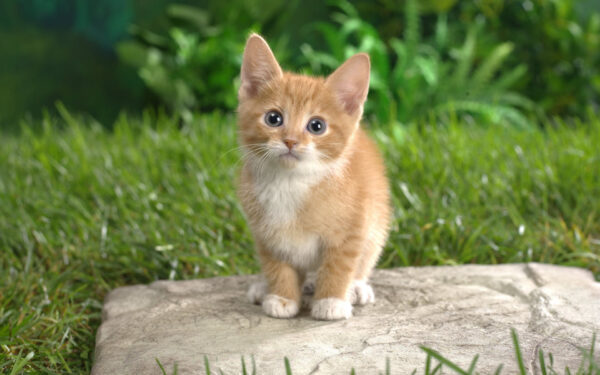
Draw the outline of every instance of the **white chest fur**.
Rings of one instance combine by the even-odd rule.
[[[264,239],[276,257],[298,269],[306,271],[314,270],[318,267],[321,258],[322,248],[318,235],[310,233],[302,233],[291,231],[282,230],[268,236]]]
[[[307,199],[310,199],[310,191],[326,174],[319,171],[312,171],[308,173],[298,174],[297,171],[274,168],[267,172],[263,170],[256,178],[253,185],[253,193],[262,209],[260,217],[256,222],[258,233],[257,233],[273,253],[281,259],[300,269],[308,270],[316,268],[319,262],[322,247],[320,239],[317,234],[306,231],[298,221],[298,215]]]

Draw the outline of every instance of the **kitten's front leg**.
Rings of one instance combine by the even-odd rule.
[[[352,317],[352,305],[347,299],[347,293],[352,281],[359,255],[360,241],[352,240],[345,243],[339,247],[326,249],[321,266],[318,272],[313,304],[311,314],[313,318],[321,320],[331,320],[346,319]]]
[[[300,306],[301,296],[301,292],[300,288],[302,281],[301,275],[292,267],[288,264],[273,257],[269,251],[263,248],[258,250],[263,273],[267,281],[268,294],[265,295],[262,301],[262,305],[263,309],[267,315],[278,318],[289,318],[297,315]]]

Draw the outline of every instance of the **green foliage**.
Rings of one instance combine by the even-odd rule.
[[[318,22],[314,27],[322,36],[329,52],[316,51],[308,43],[301,46],[302,60],[295,60],[295,66],[317,74],[328,73],[357,51],[369,52],[372,61],[371,99],[367,103],[366,114],[384,123],[399,122],[405,124],[426,119],[447,122],[454,116],[471,118],[484,123],[523,127],[531,126],[528,117],[535,107],[529,100],[510,89],[524,76],[526,69],[521,65],[508,69],[504,68],[504,62],[513,49],[512,43],[501,43],[492,48],[484,59],[476,61],[477,34],[482,30],[476,26],[470,29],[462,45],[451,45],[448,20],[445,15],[439,15],[431,42],[423,40],[417,1],[409,0],[406,4],[404,38],[381,39],[376,28],[361,18],[359,13],[349,2],[341,1],[337,3],[338,11],[332,15],[333,22]],[[170,108],[189,121],[194,109],[234,109],[236,101],[236,83],[241,61],[240,55],[249,29],[241,32],[230,26],[213,26],[207,12],[191,6],[173,5],[167,9],[174,25],[166,38],[145,30],[134,29],[137,41],[122,42],[117,49],[121,58],[137,68],[142,79]],[[276,52],[282,49],[280,43],[274,42]]]
[[[454,23],[456,27],[482,21],[482,31],[485,35],[485,43],[497,43],[501,41],[510,41],[515,47],[509,59],[513,63],[527,65],[528,71],[519,84],[519,91],[539,104],[549,115],[578,116],[584,114],[589,106],[595,106],[597,111],[600,101],[600,2],[593,0],[557,0],[549,1],[531,0],[519,1],[488,0],[458,2],[456,8],[450,12],[452,19],[462,21]]]
[[[139,110],[148,105],[165,106],[188,120],[194,110],[230,110],[235,107],[235,88],[242,47],[249,30],[259,31],[267,37],[284,67],[327,73],[350,53],[360,50],[370,51],[376,61],[371,96],[378,99],[369,103],[367,113],[382,122],[414,122],[426,118],[446,122],[454,115],[469,119],[524,127],[530,117],[584,116],[590,108],[597,112],[600,105],[600,3],[596,0],[495,0],[475,1],[433,0],[371,1],[365,0],[337,1],[333,7],[316,0],[205,1],[198,7],[185,0],[156,0],[151,3],[141,0],[103,0],[92,2],[76,0],[25,0],[0,2],[0,49],[2,53],[0,78],[0,124],[14,123],[27,112],[37,116],[42,108],[51,108],[58,99],[109,124],[121,108]],[[132,21],[132,39],[122,42]],[[488,68],[477,76],[476,71],[487,64]],[[324,20],[314,28],[309,25]],[[303,54],[296,53],[303,44]]]
[[[373,114],[378,121],[386,123],[397,121],[404,124],[421,121],[425,119],[448,122],[456,115],[463,117],[474,117],[479,122],[509,126],[527,127],[531,125],[526,113],[533,110],[533,102],[509,89],[524,75],[526,70],[522,65],[509,69],[502,66],[514,47],[511,43],[496,44],[482,61],[475,62],[476,36],[481,30],[476,27],[471,28],[461,46],[450,45],[448,35],[448,19],[444,14],[438,17],[432,42],[422,40],[417,0],[406,0],[404,39],[393,38],[383,41],[374,27],[360,18],[359,14],[350,3],[343,0],[337,3],[340,10],[331,17],[337,25],[322,22],[316,26],[326,41],[330,52],[316,52],[308,45],[302,45],[302,51],[313,72],[322,74],[332,69],[356,52],[363,51],[370,54],[372,62],[371,96],[366,108],[367,115]]]
[[[117,47],[117,51],[122,60],[137,68],[140,76],[149,88],[166,104],[186,121],[190,121],[193,109],[207,110],[217,108],[231,111],[236,105],[235,83],[239,71],[246,32],[241,33],[232,27],[211,25],[208,12],[186,5],[171,5],[168,9],[168,13],[173,23],[182,22],[182,27],[172,26],[166,37],[136,27],[132,30],[138,40],[121,42]]]
[[[293,1],[289,4],[281,0],[248,2],[237,0],[233,2],[212,3],[205,9],[189,5],[173,4],[167,7],[167,15],[169,19],[169,27],[166,35],[133,26],[131,32],[135,39],[122,42],[116,47],[121,60],[136,68],[141,78],[147,86],[158,98],[160,102],[189,122],[192,118],[192,113],[197,110],[205,111],[214,110],[231,111],[237,106],[237,89],[239,85],[239,73],[244,45],[251,31],[259,31],[263,25],[270,25],[269,29],[276,33],[288,22],[292,22],[294,11],[301,7],[300,1]],[[276,52],[280,61],[286,61],[288,55],[285,47],[287,37],[279,35],[270,40],[271,46]],[[282,13],[285,8],[288,12]]]
[[[20,136],[5,134],[0,138],[0,282],[0,373],[8,373],[18,365],[26,372],[61,373],[72,371],[90,373],[95,333],[100,322],[101,302],[107,292],[118,286],[152,282],[157,279],[189,279],[221,275],[246,274],[258,271],[250,234],[236,198],[234,183],[240,155],[237,149],[235,119],[224,115],[196,116],[193,122],[180,126],[179,118],[146,112],[139,120],[121,116],[110,132],[94,122],[75,117],[59,105],[60,119],[47,117],[41,122],[24,125]],[[383,152],[391,181],[394,212],[393,230],[381,260],[381,267],[470,263],[489,263],[536,261],[585,267],[600,277],[600,149],[600,119],[593,118],[586,124],[526,130],[454,123],[446,127],[428,125],[396,127],[389,134],[381,125],[372,132]]]

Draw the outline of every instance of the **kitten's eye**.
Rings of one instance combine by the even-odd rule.
[[[269,111],[265,116],[264,120],[267,125],[271,127],[277,127],[282,125],[283,123],[283,118],[282,114],[277,111]]]
[[[312,134],[319,135],[324,133],[326,129],[326,123],[322,120],[318,118],[313,118],[308,122],[307,127],[308,131],[312,133]]]

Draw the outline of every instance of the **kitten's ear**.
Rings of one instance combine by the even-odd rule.
[[[265,40],[257,34],[252,34],[247,41],[243,55],[243,60],[241,70],[241,84],[238,95],[240,99],[254,96],[259,91],[260,87],[275,78],[281,77],[283,73],[272,52]]]
[[[365,53],[360,53],[353,56],[346,61],[326,79],[326,83],[333,91],[343,105],[347,113],[354,114],[359,110],[362,115],[362,109],[368,93],[370,73],[370,61],[369,56]]]

